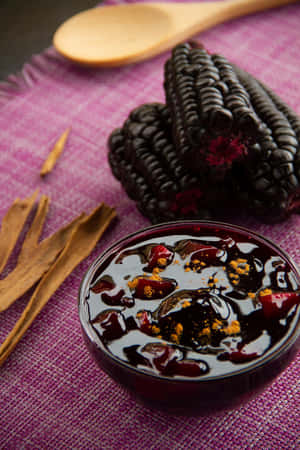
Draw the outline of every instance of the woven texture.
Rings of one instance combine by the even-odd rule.
[[[96,70],[77,67],[60,58],[51,47],[40,55],[34,56],[19,74],[0,84],[0,219],[15,198],[29,196],[37,187],[51,198],[51,205],[43,236],[47,236],[84,210],[88,212],[102,200],[116,207],[119,220],[104,236],[90,257],[79,265],[52,297],[0,371],[1,382],[0,405],[0,449],[54,449],[98,449],[289,449],[300,448],[299,417],[300,390],[299,385],[300,356],[296,359],[274,383],[257,398],[241,408],[212,417],[178,417],[147,409],[139,405],[97,367],[84,346],[77,314],[77,294],[83,273],[94,259],[114,240],[150,224],[135,208],[111,173],[107,161],[107,138],[112,129],[122,124],[131,109],[145,102],[164,101],[163,86],[163,65],[169,53],[138,65],[116,69]],[[300,72],[300,3],[231,21],[201,34],[201,40],[208,50],[222,54],[266,83],[300,114],[299,76]],[[263,225],[251,218],[236,223],[246,226],[272,239],[300,264],[300,216],[293,216],[287,222],[272,226]],[[64,152],[55,169],[44,181],[39,178],[39,170],[53,144],[69,125],[72,129]],[[30,296],[26,295],[0,316],[0,337],[2,341],[17,319]],[[8,269],[15,263],[15,254]]]

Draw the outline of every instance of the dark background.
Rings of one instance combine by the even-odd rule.
[[[68,18],[77,13],[86,9],[93,7],[98,3],[97,0],[0,0],[0,80],[5,79],[9,74],[18,72],[22,67],[25,62],[29,60],[32,54],[40,52],[51,45],[52,41],[52,37],[58,26]]]

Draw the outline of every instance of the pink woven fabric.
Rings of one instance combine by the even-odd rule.
[[[15,198],[29,196],[37,187],[52,198],[50,211],[43,235],[47,236],[84,210],[89,211],[102,201],[116,206],[119,220],[105,235],[89,258],[79,265],[54,295],[0,371],[1,382],[0,405],[0,449],[66,449],[234,449],[299,449],[299,381],[300,357],[259,397],[241,408],[212,417],[170,417],[158,411],[150,411],[139,405],[98,368],[87,352],[83,342],[77,312],[77,294],[83,273],[98,254],[116,239],[149,224],[135,208],[111,173],[107,161],[107,138],[112,129],[121,125],[131,109],[144,102],[163,101],[163,65],[168,53],[138,65],[114,69],[96,70],[77,67],[61,58],[50,48],[27,63],[21,75],[12,76],[0,85],[0,219]],[[296,4],[229,22],[201,34],[201,40],[210,51],[221,53],[269,85],[300,114],[299,78],[300,74],[300,4]],[[300,216],[294,216],[284,223],[272,226],[262,225],[252,218],[240,223],[271,238],[290,254],[296,262],[300,263]],[[72,129],[66,148],[53,173],[44,180],[39,177],[40,167],[56,139],[70,125]],[[0,316],[0,342],[13,326],[29,297],[26,295]]]

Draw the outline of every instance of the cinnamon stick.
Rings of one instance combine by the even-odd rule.
[[[71,130],[71,128],[67,128],[59,138],[50,152],[42,167],[40,171],[40,176],[43,177],[52,171],[65,146],[68,137]]]
[[[39,191],[35,191],[32,196],[29,197],[22,200],[22,199],[17,198],[7,212],[2,221],[0,232],[0,274],[6,265],[11,254],[19,238],[20,234],[36,200]]]
[[[41,310],[61,284],[80,262],[88,256],[110,223],[116,215],[115,210],[102,203],[87,217],[82,220],[73,231],[70,239],[61,253],[55,262],[41,280],[19,319],[3,343],[0,347],[0,367],[10,354]]]
[[[46,196],[42,195],[39,201],[38,205],[37,210],[34,217],[30,227],[26,234],[21,250],[18,257],[18,262],[20,262],[26,258],[26,257],[30,257],[38,243],[45,221],[48,212],[50,199]]]
[[[0,280],[0,312],[5,310],[37,282],[50,267],[67,243],[74,229],[86,215],[82,214],[74,220],[40,243],[37,243],[41,233],[48,209],[49,200],[46,196],[42,196],[40,200],[36,214],[32,223],[25,237],[17,262],[16,266],[4,279]],[[15,224],[16,219],[11,221],[11,226]]]

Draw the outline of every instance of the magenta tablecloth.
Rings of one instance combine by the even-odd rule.
[[[77,293],[82,275],[94,258],[115,239],[148,225],[111,174],[108,166],[106,141],[111,130],[122,123],[132,108],[144,102],[163,101],[163,65],[168,53],[136,66],[104,70],[95,70],[77,67],[61,58],[50,48],[27,63],[21,75],[12,76],[0,86],[0,186],[1,192],[0,219],[15,197],[29,195],[38,187],[53,200],[44,232],[46,237],[83,210],[90,211],[102,200],[117,207],[119,222],[107,232],[93,253],[69,277],[54,295],[0,371],[1,380],[0,403],[0,449],[82,448],[87,449],[227,449],[248,448],[275,449],[300,448],[299,431],[299,357],[263,394],[242,408],[213,417],[170,417],[162,413],[150,411],[137,404],[98,368],[87,352],[83,343],[77,313]],[[221,53],[268,84],[300,114],[300,3],[236,20],[214,28],[201,35],[201,40],[210,51]],[[240,223],[271,238],[289,252],[296,262],[300,263],[300,216],[293,216],[287,222],[272,226],[261,225],[251,218]],[[39,170],[54,141],[70,125],[72,129],[65,151],[53,173],[43,181],[39,176]],[[0,341],[4,338],[18,317],[29,296],[25,296],[0,317]]]

